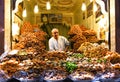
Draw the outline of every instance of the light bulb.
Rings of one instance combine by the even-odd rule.
[[[39,9],[38,10],[38,5],[35,5],[34,9],[34,13],[38,13]]]
[[[49,0],[46,4],[46,9],[49,10],[51,9],[51,6]]]
[[[86,10],[86,5],[83,1],[82,5],[82,9],[81,7],[82,11],[84,11]]]

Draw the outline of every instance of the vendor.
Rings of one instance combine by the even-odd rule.
[[[63,36],[60,36],[59,34],[59,30],[57,28],[53,28],[51,32],[52,34],[52,36],[49,40],[49,50],[52,51],[67,51],[69,45],[69,41],[67,40],[68,39]]]

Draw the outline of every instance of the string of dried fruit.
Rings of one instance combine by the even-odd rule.
[[[97,33],[93,30],[84,30],[86,31],[82,31],[82,34],[85,36],[95,36],[96,34]]]
[[[82,40],[85,42],[86,41],[86,37],[82,35],[75,35],[71,38],[70,39],[71,42],[76,42]]]
[[[74,25],[74,27],[73,25],[68,33],[68,35],[71,35],[82,34],[82,30],[80,29],[79,25]]]
[[[87,42],[98,42],[97,36],[95,31],[94,30],[90,30],[84,27],[85,26],[73,25],[68,33],[70,36],[69,38],[70,42],[73,42],[73,49],[75,49],[75,50],[79,48],[82,43]]]
[[[93,43],[98,42],[98,39],[96,35],[94,36],[86,36],[87,43],[88,42],[92,42]]]
[[[17,45],[14,46],[14,49],[25,49],[30,52],[38,52],[42,50],[43,49],[45,49],[45,42],[44,44],[46,33],[42,31],[37,31],[39,32],[25,32],[20,35],[19,42],[15,44]]]
[[[31,22],[24,22],[22,27],[21,28],[21,34],[25,32],[33,32],[34,30],[31,24],[29,23]]]

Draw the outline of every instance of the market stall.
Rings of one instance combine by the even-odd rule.
[[[104,51],[106,49],[101,45],[97,45],[89,43],[83,43],[86,44],[91,44],[93,48],[91,48],[92,50],[95,49],[95,51],[86,53],[87,55],[83,54],[84,53],[64,52],[51,52],[43,50],[41,53],[27,54],[23,51],[18,51],[19,53],[12,55],[9,54],[1,60],[0,67],[0,78],[1,80],[5,80],[7,81],[13,79],[19,80],[21,82],[32,82],[30,81],[37,82],[44,82],[42,81],[49,82],[53,82],[51,81],[58,82],[66,82],[64,81],[73,82],[97,82],[95,81],[104,82],[119,82],[120,74],[120,55],[117,53],[116,52]],[[87,50],[89,46],[84,46],[84,51]],[[103,55],[102,53],[103,53],[103,51],[105,55]],[[98,46],[99,48],[100,49],[98,51]],[[99,51],[102,52],[99,54],[99,52]],[[92,55],[88,55],[89,54],[87,53],[91,54]],[[82,45],[81,47],[83,47]],[[98,53],[96,53],[97,51]]]
[[[14,47],[14,49],[9,52],[0,56],[0,81],[5,82],[5,81],[10,82],[60,82],[120,82],[120,54],[116,52],[112,52],[106,47],[104,43],[100,42],[99,41],[96,36],[96,33],[92,30],[87,29],[83,27],[75,26],[70,29],[70,30],[68,34],[70,35],[70,42],[74,42],[73,47],[74,48],[67,51],[68,52],[60,51],[46,51],[45,48],[45,43],[44,45],[46,33],[39,29],[36,30],[36,28],[32,30],[30,28],[26,30],[26,27],[23,27],[23,31],[20,36],[19,40]],[[76,43],[78,42],[79,44]]]

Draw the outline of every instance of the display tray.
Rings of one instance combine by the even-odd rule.
[[[37,54],[28,54],[24,56],[22,55],[9,55],[5,57],[4,58],[0,63],[0,82],[120,82],[120,60],[120,55],[116,53],[112,52],[107,52],[107,59],[101,52],[101,47],[98,47],[97,50],[91,51],[92,54],[93,54],[94,51],[94,55],[86,54],[88,55],[86,55],[79,53],[75,53],[71,52],[67,53],[63,52],[45,52],[47,51]],[[100,52],[95,52],[98,50]],[[100,53],[102,54],[100,57]],[[104,49],[103,52],[105,51]],[[89,53],[88,51],[87,53]]]
[[[90,80],[73,80],[69,78],[67,78],[63,80],[45,80],[41,78],[34,79],[30,80],[31,79],[25,79],[27,78],[20,80],[15,78],[11,78],[7,80],[5,79],[0,79],[0,82],[120,82],[120,78],[116,79],[98,79],[94,80],[96,79]]]
[[[5,81],[2,82],[42,82],[44,81],[39,78],[35,79],[31,79],[23,78],[25,79],[21,78],[19,79],[17,78],[11,78]],[[0,80],[0,82],[1,82],[1,81]]]

